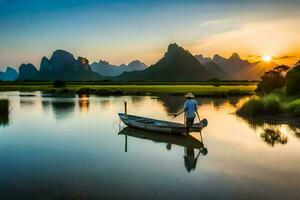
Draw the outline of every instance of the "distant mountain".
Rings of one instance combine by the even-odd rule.
[[[227,80],[229,76],[228,75],[219,65],[212,61],[205,63],[204,65],[209,73],[213,75],[213,78],[221,80]]]
[[[262,75],[267,71],[277,66],[277,64],[273,62],[265,62],[261,61],[259,62],[251,63],[247,60],[245,60],[241,59],[239,55],[236,53],[234,53],[227,59],[218,55],[215,55],[212,60],[220,66],[222,70],[226,73],[227,77],[227,79],[236,80],[259,80]]]
[[[195,55],[195,57],[200,63],[204,65],[210,62],[212,62],[212,59],[209,57],[205,57],[202,55]]]
[[[274,62],[267,62],[259,61],[261,62],[252,63],[250,64],[246,67],[240,71],[238,72],[237,76],[244,80],[260,80],[261,77],[265,72],[270,70],[279,65]]]
[[[138,60],[133,61],[131,62],[127,65],[123,64],[118,66],[116,65],[111,65],[109,62],[101,60],[99,62],[95,62],[92,64],[91,65],[92,70],[102,75],[103,76],[117,76],[123,73],[123,72],[140,71],[146,69],[147,67],[145,64]]]
[[[210,73],[205,66],[204,66],[199,62],[197,60],[191,53],[174,43],[169,45],[168,49],[163,58],[162,58],[155,64],[142,71],[127,72],[116,78],[119,80],[137,80],[158,81],[196,81],[207,80],[215,77],[215,75]]]
[[[62,80],[77,81],[94,80],[98,80],[102,77],[97,73],[93,72],[91,68],[87,59],[82,57],[77,57],[77,61],[72,54],[66,51],[62,50],[56,50],[52,55],[50,59],[43,57],[41,61],[40,70],[40,80]]]
[[[18,77],[18,72],[14,69],[10,67],[7,67],[6,71],[5,72],[1,72],[0,70],[0,80],[5,81],[15,81]]]
[[[223,66],[223,65],[227,60],[227,59],[217,54],[213,57],[212,61],[219,65],[219,66]]]
[[[30,64],[22,64],[19,68],[19,76],[18,80],[40,80],[39,72],[33,64],[29,63]]]

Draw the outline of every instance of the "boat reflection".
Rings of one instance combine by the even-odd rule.
[[[189,136],[179,135],[171,135],[163,133],[154,132],[136,129],[134,128],[126,127],[119,132],[118,135],[124,135],[125,137],[125,152],[129,151],[128,150],[128,136],[153,141],[157,143],[165,143],[166,145],[166,149],[171,151],[172,145],[175,145],[184,147],[184,165],[187,171],[188,172],[192,172],[191,171],[196,169],[198,159],[200,155],[204,155],[203,156],[207,155],[208,151],[204,146],[203,140],[201,135],[201,141],[197,139],[190,135]],[[196,155],[195,150],[199,152]]]

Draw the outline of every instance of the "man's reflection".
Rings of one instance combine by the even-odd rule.
[[[184,164],[187,171],[190,172],[196,169],[198,159],[200,155],[204,155],[203,156],[207,155],[207,148],[204,147],[203,141],[201,133],[200,134],[200,140],[197,139],[191,136],[173,135],[164,134],[160,133],[152,132],[148,131],[144,131],[127,127],[120,131],[119,134],[125,135],[125,152],[127,152],[128,148],[128,140],[127,135],[145,140],[151,140],[155,142],[159,142],[164,143],[166,144],[166,148],[169,152],[172,148],[172,145],[181,146],[185,147],[184,148]],[[198,152],[196,156],[195,151],[199,151]]]
[[[207,148],[203,147],[199,149],[197,154],[195,157],[195,149],[190,145],[184,147],[184,161],[185,167],[188,172],[192,172],[191,171],[196,169],[197,162],[200,155],[202,154],[204,156],[208,154]],[[189,135],[188,137],[190,137]]]

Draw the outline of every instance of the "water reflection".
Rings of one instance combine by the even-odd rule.
[[[69,100],[55,100],[51,102],[52,106],[52,109],[56,119],[61,120],[59,119],[64,119],[68,117],[74,113],[75,105],[75,101],[71,99]]]
[[[177,135],[165,134],[157,132],[146,131],[132,128],[126,127],[119,132],[118,135],[124,135],[125,137],[125,152],[128,152],[128,136],[139,138],[145,140],[150,140],[157,143],[165,143],[166,145],[166,150],[169,151],[171,150],[173,145],[181,146],[184,147],[184,165],[187,171],[188,172],[192,172],[191,171],[196,169],[198,159],[200,155],[204,156],[207,155],[208,150],[204,146],[202,136],[201,134],[201,141],[189,135],[190,136]],[[195,150],[199,151],[196,155]]]
[[[42,108],[43,112],[46,113],[51,109],[51,100],[47,99],[42,98],[44,99],[41,100]]]
[[[83,94],[79,96],[80,100],[79,98],[79,103],[80,111],[83,112],[88,112],[88,109],[90,104],[89,100],[89,96],[85,94]]]
[[[276,144],[286,144],[288,140],[286,136],[280,132],[280,130],[273,128],[274,129],[269,128],[265,128],[267,129],[264,129],[263,133],[261,133],[261,138],[268,144],[272,146],[274,146]]]
[[[240,117],[239,115],[239,119],[241,119],[247,123],[249,127],[255,131],[256,132],[261,129],[263,130],[260,136],[261,136],[262,140],[268,144],[273,147],[277,144],[286,144],[288,141],[288,137],[286,134],[282,133],[282,129],[281,131],[283,125],[287,124],[287,130],[285,130],[298,138],[300,138],[300,124],[296,121],[292,121],[289,119],[283,119],[285,118],[273,120],[249,117]]]
[[[174,96],[170,96],[166,95],[164,96],[160,96],[156,99],[160,102],[161,102],[165,109],[167,113],[171,114],[176,113],[177,113],[182,109],[184,101],[185,101],[184,97]]]
[[[178,96],[164,95],[156,98],[158,102],[162,103],[163,106],[168,114],[178,113],[181,109],[182,110],[185,99],[183,96]],[[198,102],[198,106],[205,105],[212,105],[215,110],[217,110],[224,106],[228,104],[235,108],[236,108],[238,104],[241,100],[243,98],[239,97],[229,97],[227,98],[196,98],[194,99]]]
[[[9,126],[10,122],[9,116],[10,116],[11,109],[10,108],[10,103],[8,99],[0,99],[0,127],[4,127]]]

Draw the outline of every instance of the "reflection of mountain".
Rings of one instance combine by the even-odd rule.
[[[164,95],[165,96],[160,96],[156,99],[163,104],[163,106],[168,114],[172,114],[177,113],[182,109],[183,109],[183,106],[185,99],[182,95],[182,97],[178,96],[174,96]]]
[[[116,76],[120,75],[124,72],[138,71],[146,69],[147,67],[145,64],[138,60],[133,61],[128,64],[129,65],[123,64],[118,66],[114,65],[111,65],[109,62],[100,60],[97,64],[97,62],[95,62],[92,64],[91,65],[92,70],[102,75],[103,76]]]
[[[164,96],[159,96],[157,99],[157,101],[161,102],[165,110],[168,114],[172,114],[177,113],[183,109],[184,101],[185,103],[185,98],[182,96],[178,96],[162,95]],[[220,108],[223,104],[228,103],[234,107],[235,107],[241,98],[241,97],[220,98],[205,98],[201,97],[203,98],[195,98],[195,99],[197,102],[199,107],[202,105],[213,105],[215,109],[216,109]]]
[[[50,103],[52,104],[52,109],[56,119],[64,119],[68,117],[74,112],[75,106],[75,102],[73,100],[67,101],[69,100],[64,101],[60,100],[54,100]]]
[[[183,146],[184,148],[184,161],[185,167],[188,172],[195,169],[197,164],[197,161],[200,155],[206,155],[207,153],[207,149],[205,148],[203,143],[192,136],[175,135],[171,135],[155,132],[146,131],[127,127],[125,128],[119,132],[119,135],[125,135],[125,152],[127,152],[128,148],[128,136],[130,136],[142,139],[149,140],[153,141],[157,143],[165,143],[166,145],[166,150],[171,150],[173,145]],[[199,149],[198,150],[197,156],[195,153],[195,149]]]

